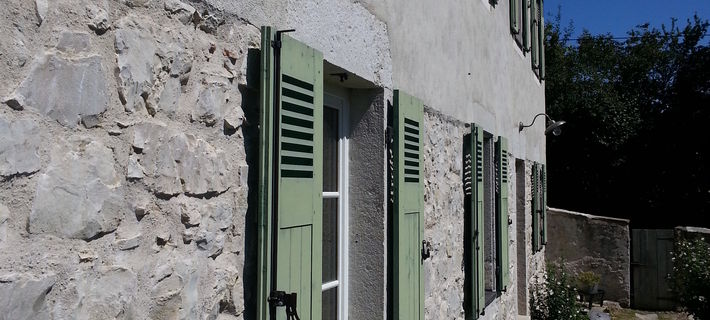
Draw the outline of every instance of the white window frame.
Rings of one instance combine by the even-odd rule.
[[[349,144],[349,107],[348,100],[345,93],[339,95],[327,92],[324,92],[324,107],[330,107],[338,110],[339,118],[338,161],[338,191],[334,192],[323,192],[323,198],[338,198],[338,222],[338,279],[327,283],[322,283],[322,291],[338,286],[338,320],[348,320],[348,304],[349,236]]]

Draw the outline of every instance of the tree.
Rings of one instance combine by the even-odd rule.
[[[562,136],[548,136],[549,200],[550,206],[631,219],[634,227],[669,227],[686,224],[710,227],[710,219],[704,218],[710,211],[710,144],[706,127],[710,127],[710,47],[702,42],[707,34],[708,22],[696,17],[681,29],[673,19],[670,27],[652,28],[647,24],[638,26],[628,32],[628,39],[622,42],[609,35],[592,35],[585,30],[576,42],[570,39],[574,27],[561,28],[559,12],[557,18],[546,25],[546,109],[552,118],[567,120]]]

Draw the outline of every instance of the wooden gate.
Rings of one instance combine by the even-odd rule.
[[[673,249],[674,234],[672,229],[632,229],[632,238],[632,306],[637,309],[646,310],[671,310],[675,307],[674,298],[669,286],[669,276],[672,271],[671,253]]]

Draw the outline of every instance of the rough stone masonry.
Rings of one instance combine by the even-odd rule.
[[[247,83],[248,50],[259,46],[259,29],[234,17],[229,17],[201,3],[161,0],[6,0],[0,9],[0,98],[3,102],[0,108],[0,319],[242,319],[248,292],[244,290],[245,238],[249,171],[249,139],[257,128],[246,121],[247,97],[255,94]]]

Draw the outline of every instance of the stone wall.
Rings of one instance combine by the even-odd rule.
[[[0,32],[4,45],[0,47],[0,99],[0,250],[0,318],[116,319],[226,319],[243,317],[245,288],[245,231],[249,174],[248,157],[245,136],[256,129],[256,123],[245,123],[248,51],[259,46],[259,29],[236,19],[225,20],[176,0],[158,1],[87,1],[7,0],[0,10]]]
[[[432,249],[430,258],[423,262],[425,294],[425,319],[463,319],[465,315],[463,307],[464,299],[464,212],[463,171],[462,164],[464,135],[470,132],[470,126],[425,107],[424,120],[423,154],[424,162],[425,216],[424,239],[431,242]],[[485,314],[479,319],[516,319],[518,312],[518,279],[519,259],[516,254],[519,240],[516,236],[519,223],[516,213],[517,193],[518,188],[515,178],[516,170],[509,170],[509,216],[513,222],[509,227],[510,283],[508,290],[486,307]],[[529,275],[539,274],[538,267],[543,264],[535,263],[530,268]],[[541,260],[542,254],[523,258],[534,261]],[[530,226],[527,237],[529,240],[532,231]],[[523,224],[531,224],[523,220]]]
[[[565,267],[574,275],[584,271],[591,271],[601,276],[600,288],[605,290],[605,299],[619,302],[623,306],[628,306],[630,302],[630,251],[629,220],[590,215],[571,211],[548,208],[548,241],[546,251],[546,256],[549,261],[563,261]]]
[[[371,180],[352,189],[352,204],[368,203],[353,210],[351,241],[366,244],[351,251],[353,292],[377,291],[352,298],[352,314],[382,317],[387,307],[371,300],[386,296],[384,206],[384,100],[391,100],[392,64],[387,26],[356,1],[164,0],[6,0],[0,11],[0,123],[0,318],[155,319],[253,319],[256,281],[256,182],[258,150],[258,25],[273,25],[280,30],[298,26],[292,36],[323,52],[326,60],[381,88],[368,93],[374,101],[368,110],[350,110],[362,123],[353,127],[353,172],[364,173],[351,181]],[[476,119],[455,120],[446,106],[465,106],[459,99],[479,100],[469,96],[454,96],[456,104],[431,98],[449,117],[429,108],[425,114],[425,238],[433,244],[432,258],[424,263],[426,319],[463,319],[463,239],[462,140],[469,120],[476,120],[495,135],[516,130],[501,123],[517,123],[529,110],[509,104],[507,95],[498,95],[502,100],[475,102]],[[530,220],[516,218],[517,195],[524,194],[523,212],[529,212],[529,191],[510,178],[510,274],[512,283],[519,283],[518,261],[532,259],[522,274],[529,279],[543,268],[539,254],[516,257],[517,230],[523,227],[526,246],[530,241]],[[518,286],[513,286],[487,307],[484,319],[514,319]],[[516,142],[511,138],[511,152],[517,156],[538,158],[544,141],[532,134]],[[529,76],[524,90],[511,99],[528,99],[530,90],[541,108],[541,85]],[[530,76],[529,64],[510,47],[517,65],[523,65]],[[504,105],[514,108],[501,116],[489,111]],[[413,95],[427,98],[418,84],[411,86]],[[525,175],[529,176],[530,162],[525,160]],[[509,38],[505,30],[496,36]],[[367,228],[380,221],[381,227]]]

